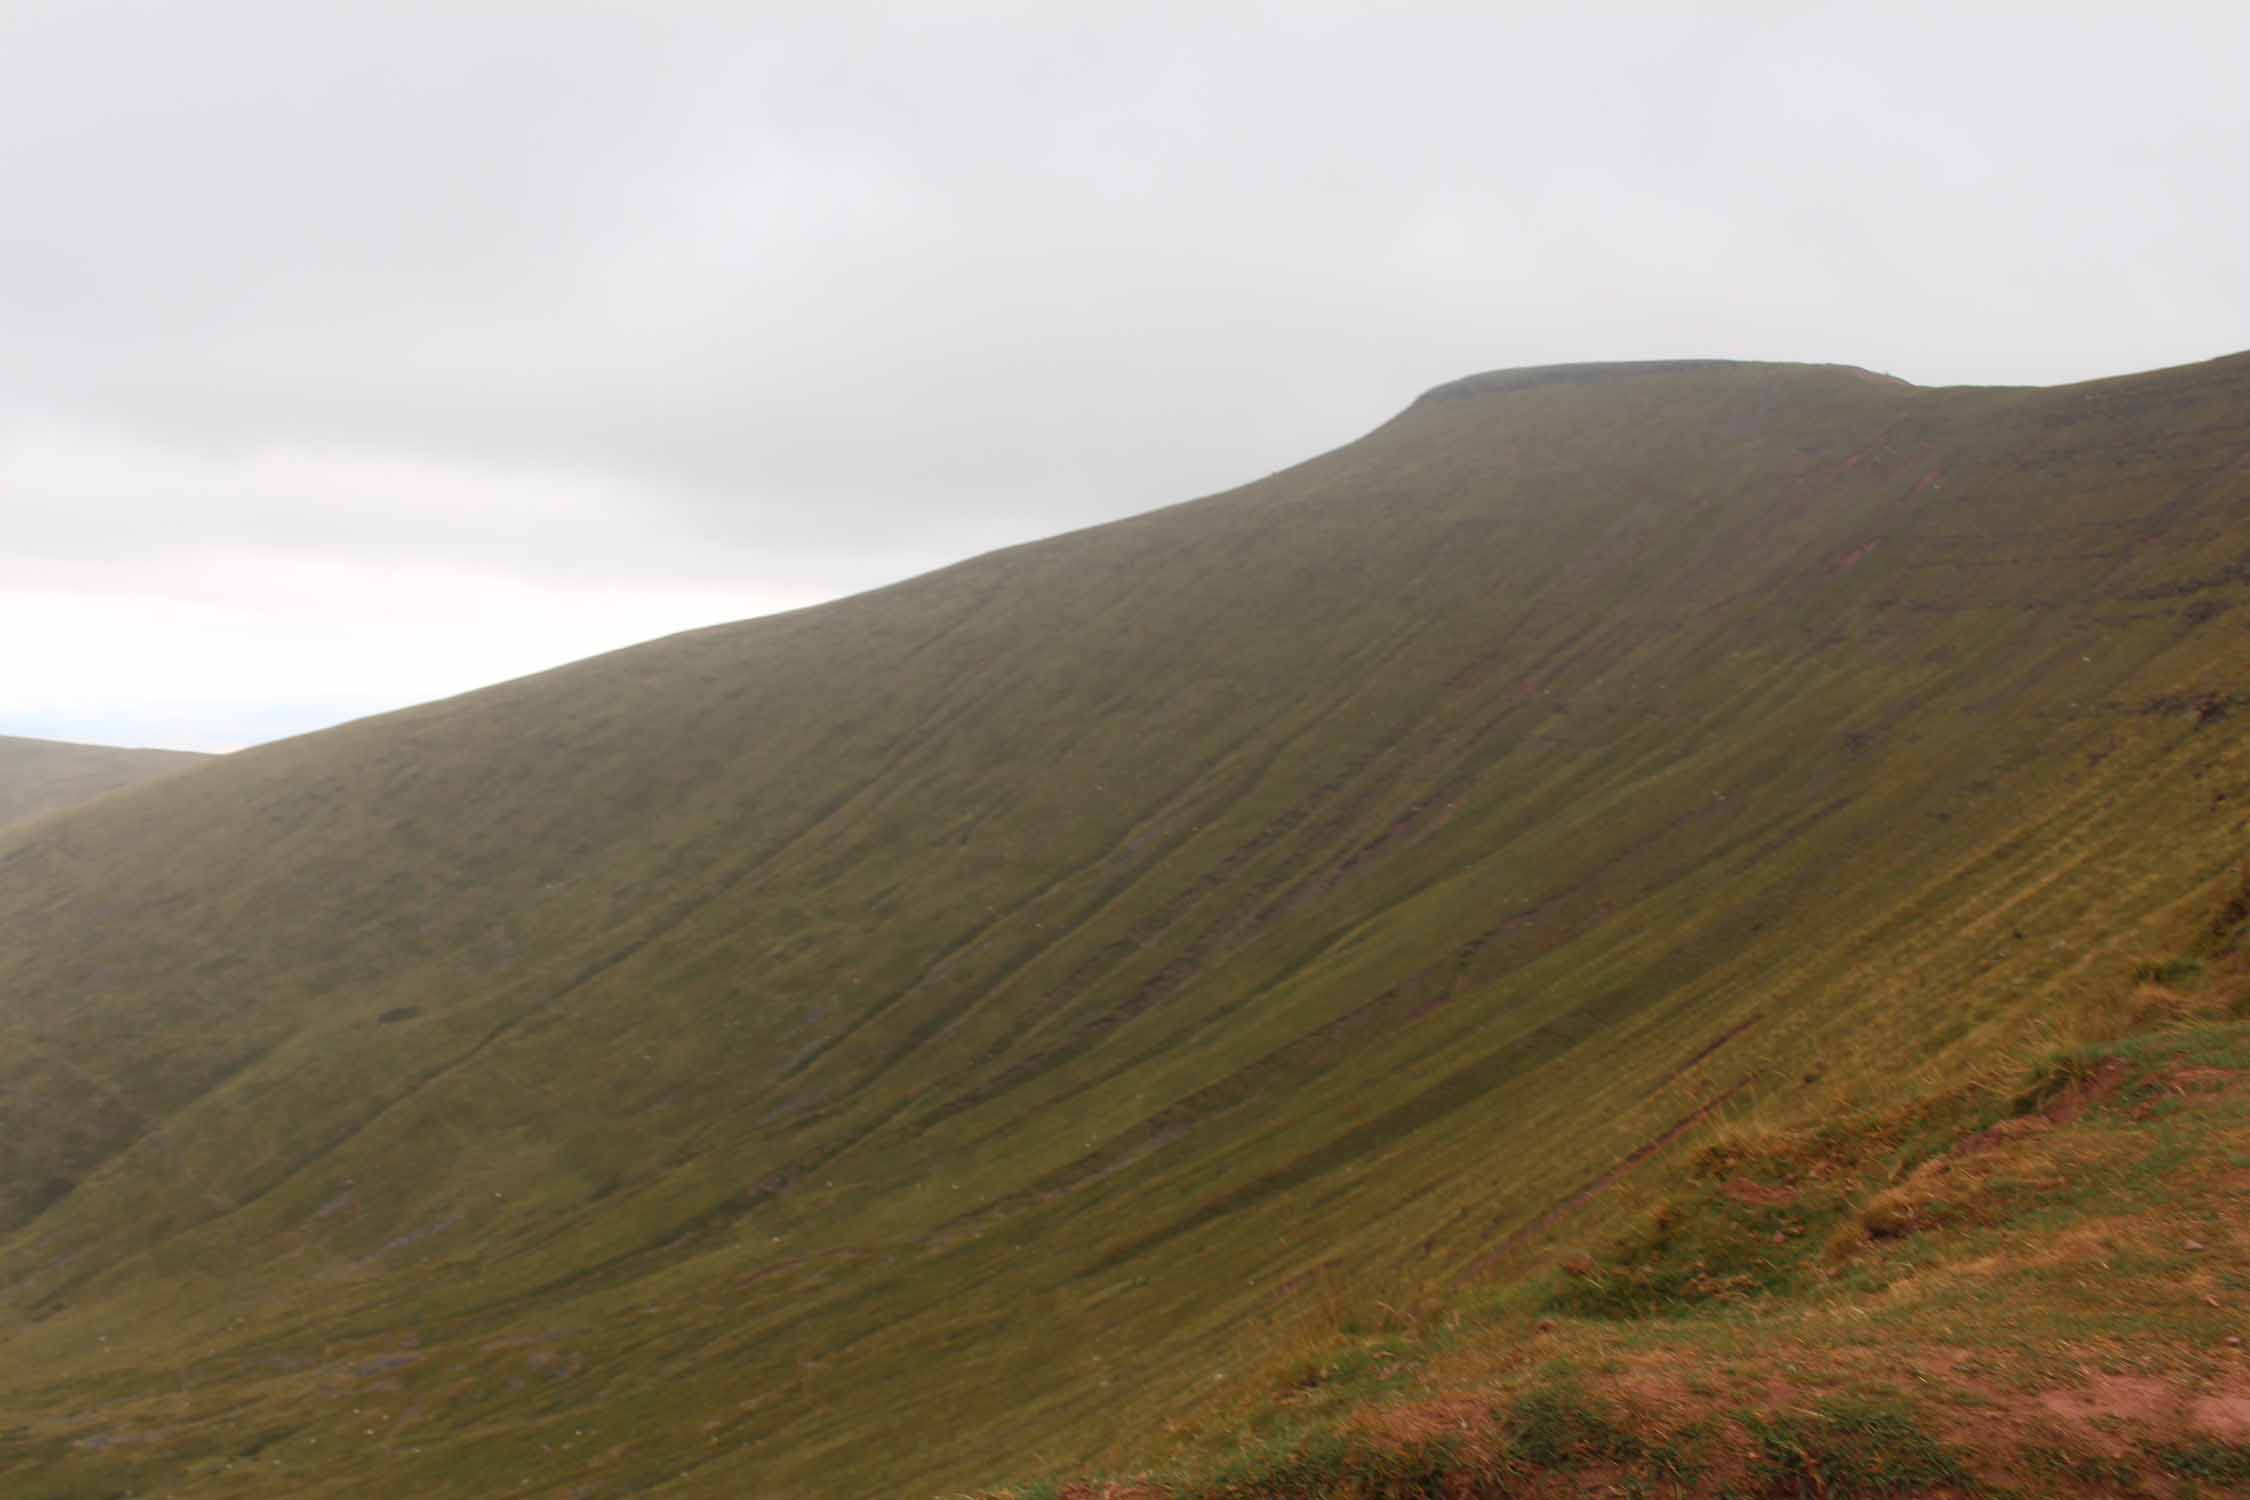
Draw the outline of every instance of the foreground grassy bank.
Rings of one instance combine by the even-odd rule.
[[[2067,1020],[2091,1039],[1894,1106],[1790,1124],[1738,1120],[1715,1125],[1690,1145],[1661,1202],[1628,1211],[1598,1243],[1523,1263],[1514,1277],[1408,1314],[1377,1303],[1361,1326],[1268,1363],[1253,1399],[1209,1412],[1165,1468],[1123,1479],[1046,1481],[992,1494],[1023,1500],[1234,1500],[1448,1496],[2220,1496],[2250,1491],[2250,1002],[2237,901],[2199,953],[2145,968],[2141,983]]]

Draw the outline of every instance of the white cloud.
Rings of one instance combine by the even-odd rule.
[[[15,642],[0,712],[0,732],[219,750],[466,690],[683,629],[820,602],[826,592],[785,582],[736,586],[560,583],[422,561],[379,564],[324,557],[216,552],[143,570],[81,564],[59,568],[49,586],[0,591],[0,637]]]

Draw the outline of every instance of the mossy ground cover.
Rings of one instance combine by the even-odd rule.
[[[57,812],[152,778],[177,773],[207,761],[209,757],[196,753],[97,746],[0,735],[0,825]]]

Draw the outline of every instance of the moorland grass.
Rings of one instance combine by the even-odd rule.
[[[832,606],[679,636],[445,702],[270,746],[0,836],[0,1413],[18,1494],[915,1494],[1196,1442],[1229,1423],[1266,1361],[1353,1325],[1423,1339],[1501,1265],[1627,1232],[1714,1129],[1785,1129],[1970,1083],[2098,1012],[2129,1030],[2131,975],[2154,954],[2216,962],[2213,912],[2241,893],[2250,659],[2237,460],[2250,427],[2250,359],[2050,391],[1926,391],[1837,369],[1742,364],[1487,384],[1427,398],[1363,440],[1230,494],[988,557]],[[1789,1271],[1706,1263],[1708,1317],[1559,1316],[1632,1339],[1669,1320],[1719,1338],[1804,1285],[1841,1221],[1770,1217]],[[1929,1239],[1910,1232],[1846,1269],[1878,1280]],[[1644,1262],[1661,1288],[1703,1227]]]
[[[210,759],[198,753],[88,745],[0,735],[0,826],[64,810],[143,781],[189,769]]]

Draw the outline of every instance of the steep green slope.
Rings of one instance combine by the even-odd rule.
[[[1227,495],[989,557],[829,607],[682,636],[431,706],[260,749],[0,839],[0,1459],[22,1493],[329,1494],[921,1494],[1099,1453],[1223,1383],[1226,1344],[1321,1284],[1451,1278],[1718,1094],[1810,1090],[1976,1060],[2186,921],[2241,850],[2250,650],[2250,357],[2060,390],[1923,390],[1843,368],[1692,363],[1516,371],[1439,388],[1361,442]]]
[[[6,736],[0,736],[0,825],[78,805],[118,789],[195,765],[208,757],[187,752],[120,748]]]

